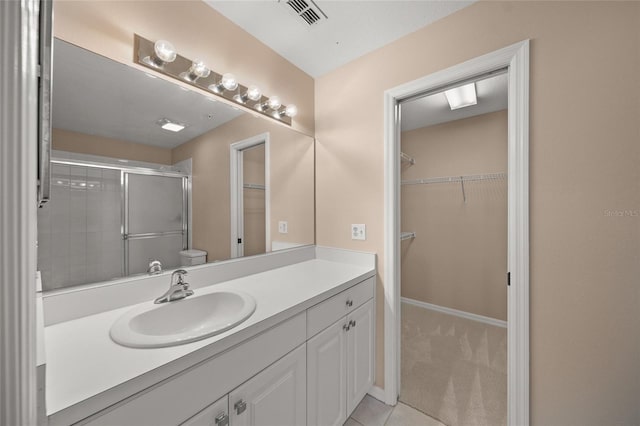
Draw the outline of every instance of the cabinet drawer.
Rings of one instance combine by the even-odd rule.
[[[374,296],[375,286],[375,276],[364,281],[308,309],[307,314],[307,338],[309,338],[331,325],[341,317],[351,312],[363,304]]]

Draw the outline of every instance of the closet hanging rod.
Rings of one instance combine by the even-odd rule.
[[[401,241],[409,239],[413,239],[416,238],[416,232],[401,232],[400,239]]]
[[[412,165],[416,164],[415,163],[415,159],[407,154],[403,152],[400,152],[401,160],[407,161],[408,162]]]
[[[490,173],[492,174],[468,175],[459,176],[437,177],[430,178],[411,180],[403,180],[401,185],[431,184],[434,183],[455,183],[476,181],[505,179],[508,175],[505,173]]]
[[[247,183],[242,186],[246,189],[251,189],[264,190],[266,189],[265,185],[257,184]]]

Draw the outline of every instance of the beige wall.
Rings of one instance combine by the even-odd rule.
[[[169,149],[97,136],[60,129],[52,129],[52,149],[57,150],[124,159],[170,165],[171,164],[171,150]]]
[[[174,149],[172,153],[173,163],[189,158],[193,159],[192,207],[193,247],[208,251],[208,261],[228,259],[230,255],[230,203],[229,188],[230,182],[229,145],[266,132],[270,134],[271,235],[274,240],[307,244],[314,244],[314,171],[313,138],[247,113],[205,134]],[[278,234],[277,224],[279,220],[289,221],[289,234]]]
[[[203,2],[190,0],[165,1],[161,0],[119,1],[79,1],[55,0],[54,5],[54,35],[59,38],[120,62],[140,68],[133,64],[133,38],[134,32],[150,40],[166,39],[172,42],[180,54],[191,59],[201,59],[218,73],[233,72],[243,85],[257,84],[267,96],[278,94],[285,104],[297,104],[300,113],[293,119],[293,128],[312,135],[314,131],[314,83],[312,78]]]
[[[460,183],[404,185],[401,192],[401,230],[417,232],[417,238],[404,241],[401,246],[401,296],[416,300],[503,320],[507,320],[507,193],[506,178],[474,182],[465,182],[465,203]],[[496,173],[507,171],[507,110],[487,114],[405,132],[401,136],[401,150],[416,159],[414,166],[403,162],[402,180],[412,180],[433,177]]]
[[[640,313],[638,282],[640,275],[640,216],[608,216],[606,210],[640,211],[640,78],[640,2],[479,2],[370,54],[364,56],[316,80],[317,192],[317,244],[378,252],[383,263],[383,91],[524,39],[531,39],[530,96],[531,364],[531,417],[533,425],[636,425],[640,423]],[[383,385],[383,295],[380,269],[378,277],[377,336],[377,385]],[[367,241],[349,240],[350,223],[366,223]]]

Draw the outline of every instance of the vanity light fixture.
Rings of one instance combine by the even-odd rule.
[[[254,85],[247,87],[239,83],[235,75],[231,73],[220,74],[210,69],[200,60],[191,60],[177,54],[175,48],[168,41],[160,40],[155,43],[134,34],[135,63],[154,69],[155,71],[187,83],[207,91],[234,103],[243,105],[284,124],[291,125],[291,118],[297,114],[298,110],[295,105],[284,106],[278,96],[264,97],[260,89]]]
[[[230,73],[226,73],[221,76],[220,82],[209,85],[208,88],[215,93],[220,94],[224,92],[224,90],[233,91],[238,88],[238,83],[234,74]]]
[[[279,116],[278,111],[282,104],[278,96],[270,96],[265,102],[256,104],[255,107],[258,111],[265,112],[269,110],[273,110],[277,113],[273,116]]]
[[[250,85],[244,93],[238,93],[232,98],[238,102],[242,104],[246,103],[248,99],[249,100],[256,102],[260,100],[262,96],[261,90],[255,85]]]
[[[290,104],[283,109],[276,112],[281,116],[286,116],[292,118],[296,116],[298,112],[298,109],[296,105],[292,104]]]
[[[195,82],[199,78],[204,78],[208,77],[211,71],[206,66],[203,61],[197,59],[193,61],[191,66],[188,71],[179,74],[180,77],[190,82]]]
[[[172,121],[166,118],[160,119],[157,123],[162,129],[174,132],[178,132],[184,129],[187,126],[184,124]]]
[[[275,96],[273,96],[269,98],[267,102],[267,106],[271,109],[277,111],[282,105],[281,101],[280,101],[279,97]]]
[[[449,104],[451,110],[454,110],[478,104],[477,103],[477,97],[476,92],[475,83],[471,83],[466,85],[460,86],[453,89],[447,90],[444,93],[447,100]]]
[[[176,59],[177,53],[173,45],[169,42],[165,40],[159,40],[154,43],[153,55],[148,55],[141,60],[146,64],[151,66],[155,68],[162,68],[165,64],[173,62]]]
[[[296,116],[298,112],[298,109],[296,105],[295,104],[291,104],[286,107],[284,112],[286,116],[292,118]]]

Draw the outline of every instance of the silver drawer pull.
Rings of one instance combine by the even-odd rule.
[[[351,300],[347,300],[346,303],[347,307],[352,307],[353,303],[353,301]]]
[[[343,326],[343,330],[346,332],[348,332],[350,328],[350,324],[344,324]]]
[[[227,414],[226,413],[222,413],[216,417],[215,420],[215,425],[218,426],[228,426],[229,422],[229,418]]]
[[[349,325],[351,327],[355,327],[356,325],[356,321],[354,320],[350,320]]]
[[[239,415],[243,413],[246,409],[246,402],[242,400],[240,400],[234,404],[234,408],[237,414]]]

